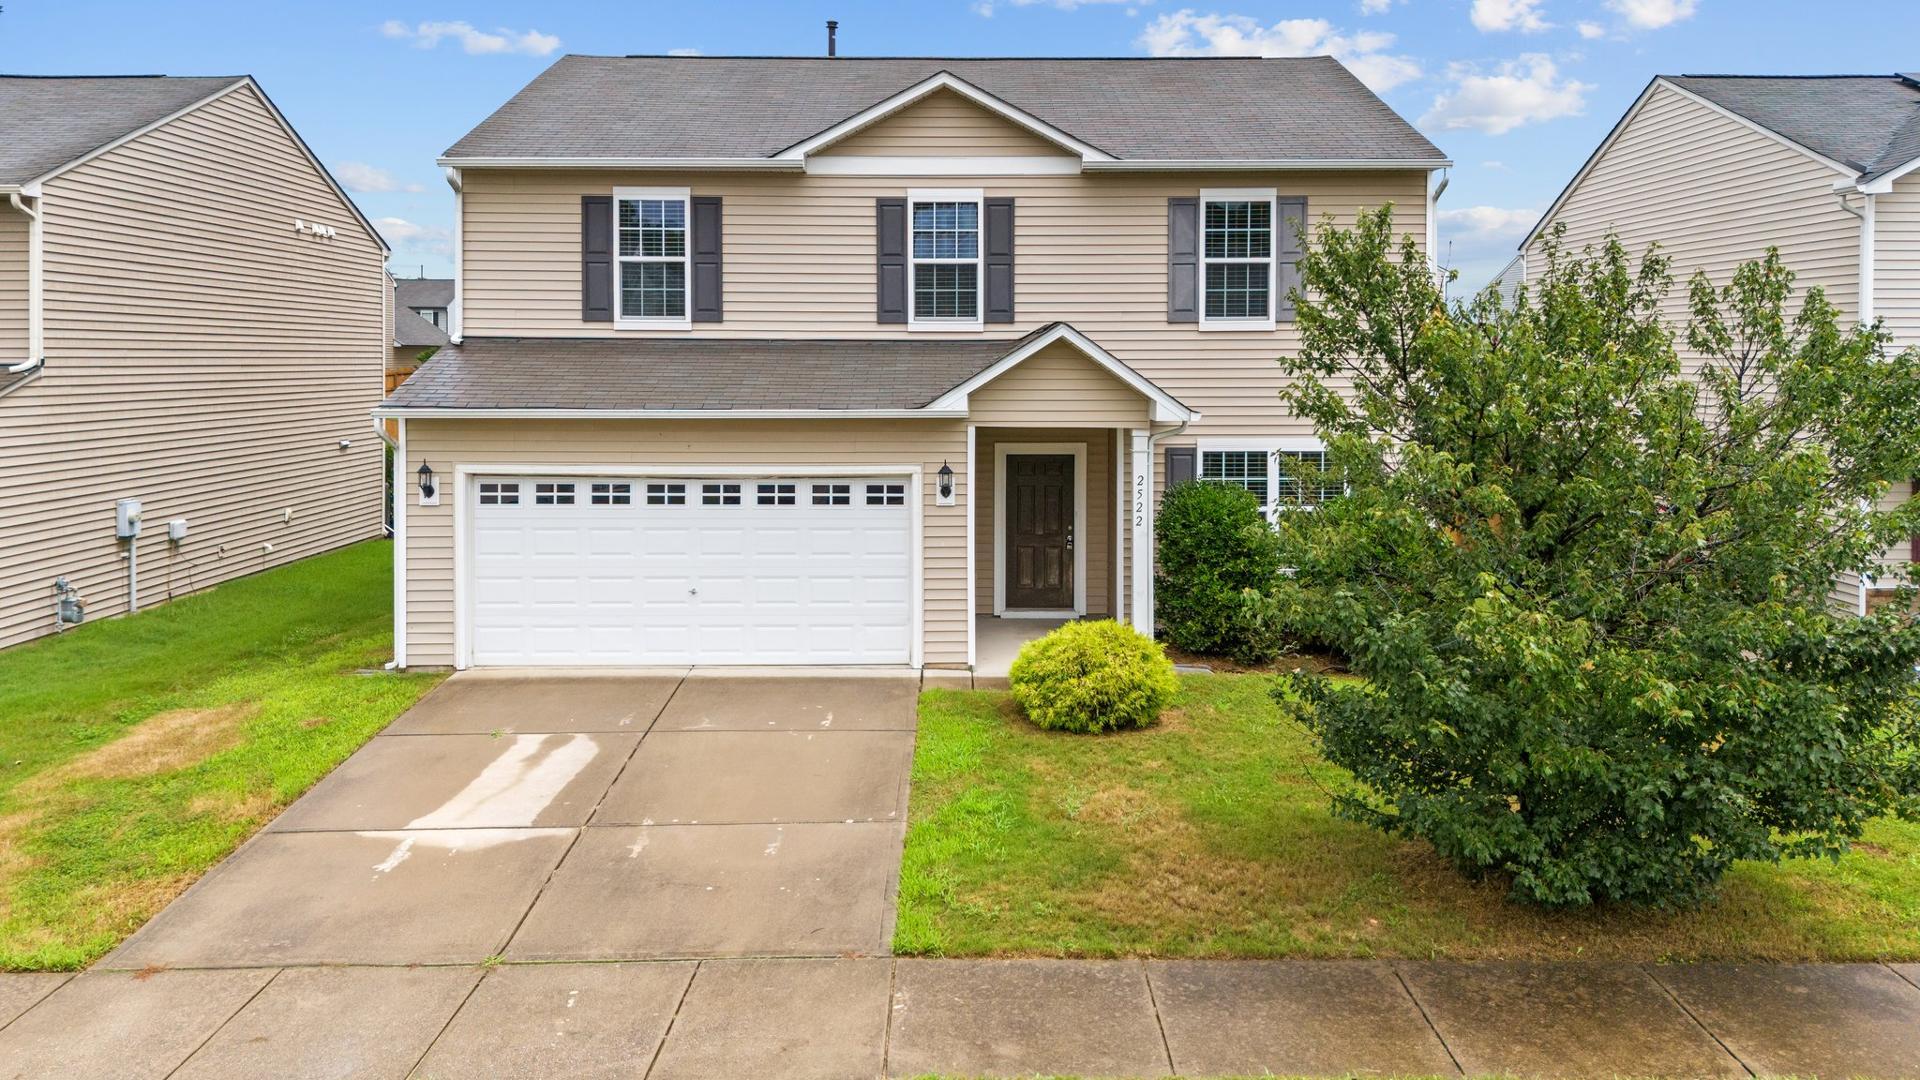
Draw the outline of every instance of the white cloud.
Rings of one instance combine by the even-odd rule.
[[[1628,25],[1636,29],[1646,30],[1659,29],[1687,19],[1693,16],[1697,10],[1698,0],[1606,0],[1606,7],[1621,16]]]
[[[1509,166],[1504,162],[1499,160],[1487,160],[1482,162],[1482,167],[1490,171],[1497,171],[1504,172],[1511,171]]]
[[[1447,130],[1475,130],[1491,135],[1500,135],[1526,125],[1579,114],[1584,110],[1585,94],[1594,87],[1569,78],[1562,80],[1554,60],[1543,54],[1526,54],[1515,60],[1502,62],[1492,73],[1485,72],[1475,65],[1455,63],[1447,70],[1452,87],[1438,96],[1421,122]]]
[[[1379,15],[1386,14],[1394,4],[1395,0],[1359,0],[1358,9],[1362,15]]]
[[[450,257],[452,253],[451,230],[445,227],[421,225],[396,217],[383,217],[375,220],[374,224],[383,237],[397,250],[409,251]]]
[[[1324,19],[1288,19],[1266,26],[1251,17],[1235,14],[1196,14],[1190,8],[1158,17],[1143,30],[1137,42],[1152,56],[1252,56],[1275,57],[1332,54],[1373,90],[1383,92],[1421,76],[1421,67],[1413,58],[1388,52],[1396,40],[1393,34],[1375,31],[1343,32]]]
[[[1016,7],[1050,6],[1063,11],[1071,11],[1081,7],[1101,5],[1138,3],[1138,0],[1002,0]],[[977,14],[983,17],[992,17],[1000,0],[979,0],[970,7]]]
[[[666,55],[680,57],[689,57],[702,55],[702,50],[695,48],[682,47],[669,49]]]
[[[456,40],[466,53],[474,55],[517,53],[546,57],[560,47],[559,37],[533,30],[517,31],[501,28],[491,33],[479,30],[465,21],[446,21],[422,22],[411,26],[399,20],[389,20],[382,25],[382,33],[390,38],[411,40],[417,48],[432,49],[444,39]]]
[[[1510,209],[1484,205],[1440,210],[1436,214],[1437,229],[1442,242],[1451,242],[1458,249],[1480,252],[1490,248],[1513,247],[1538,221],[1542,212],[1536,209]]]
[[[1605,27],[1597,23],[1589,21],[1579,21],[1576,26],[1577,31],[1583,39],[1592,40],[1604,37],[1607,32]]]
[[[416,193],[425,190],[418,184],[401,182],[385,170],[366,163],[349,161],[337,163],[332,170],[333,174],[348,191],[356,193],[407,192]]]
[[[1538,33],[1550,28],[1551,24],[1546,21],[1540,10],[1541,0],[1473,0],[1470,16],[1473,26],[1484,32],[1518,31],[1524,33]]]

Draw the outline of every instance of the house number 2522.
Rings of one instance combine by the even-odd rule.
[[[1144,473],[1138,473],[1135,478],[1133,497],[1134,517],[1134,526],[1139,527],[1144,527],[1146,520],[1146,495],[1148,479]]]

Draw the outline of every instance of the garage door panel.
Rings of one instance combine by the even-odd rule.
[[[484,478],[475,504],[471,550],[472,661],[479,664],[779,664],[904,663],[910,656],[910,515],[900,481],[875,481],[900,501],[867,505],[864,481],[621,481],[606,479]],[[632,484],[630,502],[611,501],[621,484]],[[497,501],[517,484],[518,502]],[[827,502],[814,504],[816,486]],[[565,502],[568,484],[577,498]]]

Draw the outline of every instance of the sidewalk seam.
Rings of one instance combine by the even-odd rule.
[[[416,1076],[421,1066],[471,1000],[485,980],[492,975],[492,970],[482,965],[478,976],[412,1064],[404,1075],[410,1078]]]
[[[1674,1003],[1678,1008],[1728,1055],[1750,1077],[1758,1075],[1755,1070],[1736,1053],[1707,1025],[1690,1009],[1673,989],[1660,979],[1653,965],[1643,963],[1637,965]]]
[[[883,1026],[882,1062],[881,1077],[891,1077],[891,1036],[895,1010],[897,979],[898,957],[888,956],[889,972],[885,1022]]]
[[[1883,961],[1879,964],[1897,977],[1920,990],[1920,982],[1916,982],[1909,978],[1898,969],[1891,964]]]
[[[1149,1001],[1167,1063],[1169,1076],[1178,1076],[1178,1070],[1175,1066],[1163,1019],[1158,1005],[1148,962],[1144,960],[1139,960],[1140,969],[1149,997]]]
[[[0,1023],[0,1032],[3,1032],[49,999],[56,993],[71,983],[76,976],[74,973],[59,973],[66,975],[63,979],[46,992],[29,1004],[13,1017],[4,1023]]]
[[[1389,969],[1402,989],[1442,1048],[1449,1058],[1458,1075],[1467,1076],[1466,1071],[1450,1045],[1434,1023],[1424,1005],[1413,991],[1405,979],[1397,964],[1389,964]]]
[[[224,1019],[197,1044],[171,1069],[165,1075],[166,1079],[173,1077],[210,1044],[212,1040],[261,995],[283,973],[284,969],[276,969],[245,1001]]]
[[[664,1046],[670,1037],[694,982],[703,968],[706,960],[694,961],[693,967],[679,997],[676,1001],[675,1008],[667,1023],[641,1076],[641,1080],[646,1080],[652,1073],[664,1052]]]

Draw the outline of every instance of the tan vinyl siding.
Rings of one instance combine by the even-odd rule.
[[[452,485],[456,466],[684,466],[691,477],[703,467],[757,465],[778,469],[825,465],[922,467],[924,662],[930,665],[967,664],[965,427],[959,420],[654,421],[422,420],[408,420],[406,476],[426,461]],[[407,488],[407,659],[410,666],[440,666],[454,663],[454,499],[462,496],[449,488],[438,507],[419,507],[417,488]],[[955,469],[956,506],[935,506],[936,473],[944,462]]]
[[[114,501],[123,496],[143,499],[146,525],[139,547],[143,605],[380,533],[383,452],[367,413],[379,399],[387,344],[382,325],[383,252],[253,90],[243,87],[46,182],[44,189],[47,367],[43,376],[0,401],[0,588],[0,646],[50,631],[53,578],[65,574],[84,592],[90,620],[124,611],[128,586],[123,547],[113,536]],[[337,238],[322,241],[293,231],[296,218],[332,225]],[[191,535],[179,546],[165,540],[165,521],[186,517]]]
[[[1145,426],[1149,418],[1147,398],[1093,363],[1069,342],[1055,342],[969,395],[969,420],[976,425],[1079,427]]]
[[[1778,246],[1786,263],[1798,274],[1798,289],[1821,285],[1830,299],[1848,313],[1858,313],[1858,219],[1842,209],[1831,190],[1840,173],[1665,84],[1659,86],[1554,214],[1549,224],[1565,224],[1570,249],[1600,242],[1614,229],[1635,259],[1655,241],[1672,260],[1675,283],[1664,309],[1678,331],[1687,321],[1687,282],[1696,271],[1705,271],[1715,284],[1726,284],[1739,264],[1761,257],[1769,245]],[[1531,276],[1537,278],[1544,264],[1537,241],[1529,254]]]
[[[28,290],[29,270],[28,255],[29,217],[0,204],[0,368],[28,359]]]
[[[1039,156],[1067,154],[1062,147],[979,106],[954,92],[942,90],[840,140],[818,153],[849,156]]]
[[[1167,198],[1215,187],[1275,187],[1281,195],[1306,195],[1312,222],[1329,213],[1337,223],[1351,223],[1360,209],[1395,203],[1397,227],[1418,238],[1424,235],[1424,172],[1088,175],[974,178],[541,172],[467,170],[464,174],[464,330],[470,336],[548,336],[661,335],[580,320],[579,199],[618,186],[681,186],[724,197],[725,323],[697,325],[698,336],[902,337],[905,327],[875,323],[874,198],[900,196],[911,187],[965,186],[1016,199],[1016,323],[989,328],[988,336],[1015,337],[1053,320],[1070,322],[1128,365],[1205,415],[1190,435],[1299,435],[1311,427],[1282,408],[1277,355],[1298,346],[1291,324],[1274,331],[1199,332],[1195,325],[1166,322]]]
[[[994,614],[996,573],[994,516],[998,493],[998,444],[1081,444],[1085,461],[1087,534],[1075,537],[1076,544],[1086,547],[1085,611],[1091,615],[1110,614],[1113,573],[1112,557],[1114,526],[1113,433],[1109,430],[1078,428],[985,428],[976,430],[975,465],[976,500],[975,561],[975,613]]]
[[[1876,196],[1875,311],[1892,337],[1894,349],[1920,347],[1920,170],[1896,181],[1891,192]]]

